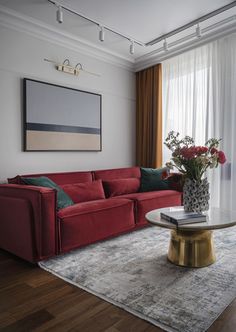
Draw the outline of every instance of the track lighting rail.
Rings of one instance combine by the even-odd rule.
[[[74,14],[96,25],[100,28],[99,35],[99,39],[102,43],[105,39],[105,31],[110,31],[110,32],[119,36],[129,41],[130,43],[130,54],[134,54],[134,44],[141,45],[139,46],[145,47],[152,46],[162,41],[163,41],[163,49],[166,53],[168,50],[168,44],[166,39],[183,31],[195,25],[196,25],[196,37],[200,39],[202,35],[201,30],[199,23],[203,22],[236,6],[236,0],[226,5],[196,19],[180,27],[169,32],[146,43],[140,41],[111,28],[80,13],[56,1],[52,0],[46,0],[50,3],[58,7],[57,14],[57,21],[62,24],[63,20],[63,16],[62,9]]]
[[[63,9],[80,17],[98,26],[98,27],[102,27],[104,29],[122,37],[137,44],[141,46],[145,46],[145,44],[140,41],[122,33],[94,20],[72,9],[56,1],[50,0],[47,1],[50,2],[50,3],[59,7],[59,6]]]
[[[183,31],[191,27],[207,20],[219,14],[236,6],[236,1],[233,1],[233,2],[218,9],[201,17],[190,22],[174,30],[170,31],[170,32],[152,40],[146,43],[145,46],[151,46],[165,39]]]

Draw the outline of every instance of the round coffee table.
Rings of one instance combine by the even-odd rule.
[[[147,213],[146,218],[150,224],[161,227],[171,229],[171,235],[168,253],[168,260],[177,265],[191,267],[202,267],[207,266],[215,262],[216,259],[215,254],[212,234],[213,230],[230,227],[236,225],[236,211],[230,211],[217,208],[211,208],[206,214],[207,218],[206,222],[187,224],[185,225],[177,226],[160,218],[160,212],[167,212],[179,210],[183,210],[183,207],[178,207],[172,207],[154,210]]]

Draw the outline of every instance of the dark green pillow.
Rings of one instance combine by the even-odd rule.
[[[164,168],[152,169],[154,168],[140,168],[141,172],[141,182],[139,191],[142,192],[154,191],[163,190],[168,190],[169,188],[169,183],[168,179],[163,179],[164,176],[165,178],[168,174],[168,170],[165,166]]]
[[[74,203],[71,199],[63,190],[63,189],[58,186],[58,185],[48,178],[43,176],[41,177],[37,177],[27,178],[23,177],[21,178],[24,183],[29,185],[46,187],[56,189],[57,191],[57,208],[59,209],[64,208],[68,206],[74,205]]]

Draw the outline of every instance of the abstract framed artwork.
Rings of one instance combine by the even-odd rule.
[[[102,151],[101,122],[102,95],[75,89],[61,86],[45,82],[24,78],[24,151]]]

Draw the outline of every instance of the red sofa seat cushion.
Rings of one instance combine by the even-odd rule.
[[[145,218],[146,213],[154,209],[162,208],[166,207],[175,206],[180,206],[182,203],[182,193],[174,190],[161,190],[163,191],[142,192],[124,195],[121,197],[133,200],[135,202],[136,216],[135,214],[136,223],[144,224],[148,223],[147,222]]]
[[[103,188],[102,181],[100,180],[96,180],[92,182],[88,182],[72,184],[61,185],[61,187],[70,197],[73,201],[75,203],[79,203],[88,201],[92,201],[101,199],[105,199],[104,189]]]
[[[140,184],[140,180],[137,178],[125,178],[123,179],[116,179],[108,181],[103,181],[104,189],[105,189],[106,197],[112,197],[127,194],[131,193],[135,193],[139,190]]]
[[[157,190],[159,191],[141,192],[134,193],[123,195],[122,198],[132,199],[133,200],[142,201],[152,199],[156,199],[161,197],[165,197],[168,198],[169,196],[176,195],[181,195],[181,193],[174,190]]]
[[[89,244],[126,231],[135,228],[134,213],[133,214],[134,204],[132,200],[117,198],[113,198],[111,199],[101,200],[81,203],[62,209],[58,212],[58,216],[60,224],[61,241],[60,246],[61,251],[64,252],[74,248]]]
[[[114,199],[109,199],[93,201],[80,203],[65,208],[58,211],[57,215],[60,219],[64,219],[72,216],[76,216],[81,214],[101,211],[104,210],[111,209],[115,207],[122,206],[126,205],[129,201],[130,200],[119,198],[112,198]]]

